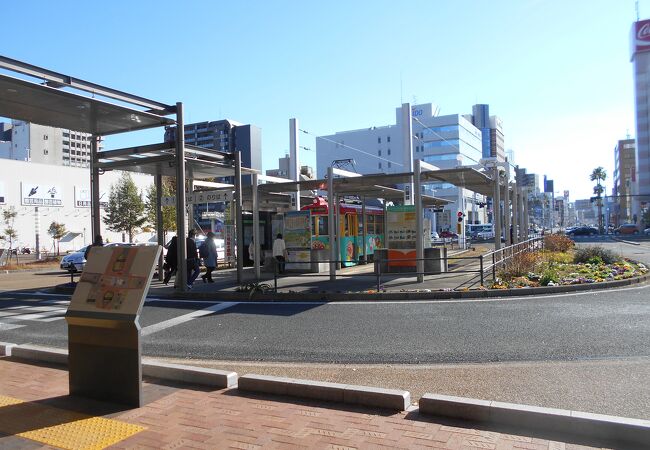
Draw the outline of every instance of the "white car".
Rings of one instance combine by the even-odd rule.
[[[88,246],[86,246],[74,252],[63,257],[60,264],[60,268],[67,271],[72,272],[79,272],[83,271],[86,261],[84,254]]]
[[[650,235],[650,228],[646,228],[644,231],[644,235]]]

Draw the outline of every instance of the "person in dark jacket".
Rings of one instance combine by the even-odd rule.
[[[172,275],[176,274],[177,270],[177,236],[173,236],[169,243],[167,247],[167,253],[165,257],[165,270],[163,283],[166,285],[168,284],[170,280]]]
[[[103,241],[102,236],[98,234],[98,235],[95,236],[95,239],[93,243],[87,247],[84,253],[84,257],[87,261],[90,253],[90,249],[93,247],[101,247],[104,245]]]
[[[194,282],[200,273],[201,272],[200,265],[200,260],[199,260],[197,247],[194,239],[196,234],[193,229],[188,232],[188,237],[186,238],[187,260],[187,286],[190,290]]]

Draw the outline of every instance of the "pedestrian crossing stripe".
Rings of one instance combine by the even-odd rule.
[[[0,434],[18,436],[51,446],[66,449],[82,449],[86,450],[103,449],[130,437],[146,429],[145,427],[116,420],[90,416],[80,413],[66,410],[34,402],[28,402],[18,399],[0,395]]]

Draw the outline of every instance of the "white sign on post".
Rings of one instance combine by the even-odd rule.
[[[235,197],[232,191],[216,190],[212,191],[198,191],[191,194],[186,194],[186,203],[212,203],[230,201]],[[162,206],[175,206],[176,202],[176,196],[169,196],[167,197],[162,197]]]

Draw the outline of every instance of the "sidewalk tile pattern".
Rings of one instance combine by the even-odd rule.
[[[83,414],[33,402],[23,402],[22,400],[0,395],[0,435],[13,435],[61,448],[94,450],[106,448],[145,429],[145,427],[134,425],[119,421],[97,417],[89,417]]]
[[[146,429],[114,444],[110,448],[123,449],[145,448],[166,449],[192,448],[197,449],[367,449],[469,449],[578,450],[586,447],[524,436],[514,435],[441,424],[413,413],[383,411],[308,401],[290,400],[281,397],[241,394],[235,389],[212,391],[181,385],[144,383],[145,407],[127,410],[83,412],[132,424]],[[83,400],[67,396],[67,371],[55,368],[30,365],[0,357],[0,395],[20,398],[28,402],[43,401],[59,395],[72,411]],[[5,443],[0,433],[0,448]]]

